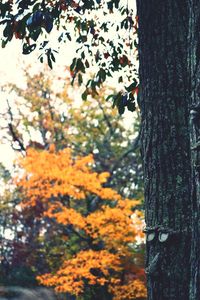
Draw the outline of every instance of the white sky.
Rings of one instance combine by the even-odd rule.
[[[7,44],[6,48],[0,48],[0,90],[3,85],[9,82],[15,83],[21,86],[24,82],[23,72],[22,68],[26,66],[31,65],[32,70],[36,71],[43,68],[43,65],[39,62],[38,57],[38,53],[34,52],[28,55],[22,55],[22,46],[21,41],[12,39],[13,41]],[[56,62],[54,66],[54,72],[58,73],[63,70],[63,66],[70,64],[75,52],[75,45],[70,45],[70,51],[67,51],[67,56],[66,53],[67,48],[65,43],[56,57]],[[0,140],[0,160],[8,169],[12,169],[13,162],[16,157],[16,153],[12,150],[11,146],[7,143],[2,144]],[[0,91],[0,113],[5,105],[6,101],[5,95]]]

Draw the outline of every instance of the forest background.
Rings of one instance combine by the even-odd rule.
[[[94,92],[85,102],[80,102],[81,91],[80,76],[71,88],[70,84],[71,76],[70,68],[66,67],[65,76],[50,72],[47,68],[34,72],[29,68],[23,69],[24,83],[8,83],[1,86],[4,103],[2,111],[1,139],[4,144],[8,143],[18,155],[12,169],[8,169],[1,163],[2,186],[1,193],[1,285],[8,286],[13,285],[27,287],[37,287],[39,283],[54,287],[59,294],[58,298],[69,299],[144,299],[146,295],[144,269],[143,271],[144,239],[142,231],[143,223],[143,197],[142,168],[139,156],[139,114],[136,109],[135,124],[131,127],[126,114],[123,119],[105,98],[117,88],[107,84],[100,88],[97,96]]]

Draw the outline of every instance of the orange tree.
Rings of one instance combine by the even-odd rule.
[[[24,89],[12,84],[9,85],[9,92],[8,109],[3,116],[7,125],[2,129],[10,142],[14,150],[21,152],[26,155],[31,146],[40,151],[49,148],[52,142],[57,150],[70,148],[74,156],[80,155],[85,156],[92,152],[94,157],[93,170],[99,173],[106,171],[110,174],[103,186],[115,188],[124,197],[141,199],[142,190],[141,177],[141,164],[137,154],[134,150],[138,144],[138,137],[132,142],[133,136],[137,134],[137,129],[132,128],[126,129],[123,121],[116,111],[111,108],[109,103],[105,101],[104,97],[108,92],[107,88],[102,88],[99,92],[99,97],[88,99],[78,107],[74,106],[73,96],[70,92],[69,78],[58,78],[45,72],[33,75],[25,70],[26,85]],[[1,279],[1,283],[25,285],[35,284],[33,274],[57,270],[60,265],[60,260],[67,247],[67,251],[73,255],[79,244],[79,239],[77,235],[71,232],[70,226],[64,227],[53,219],[40,217],[42,208],[41,203],[31,207],[25,206],[22,211],[15,208],[21,199],[20,191],[15,191],[9,200],[11,222],[6,226],[11,228],[15,227],[14,238],[10,243],[13,249],[7,254],[9,262],[9,272]],[[98,210],[101,201],[100,197],[94,197],[88,209],[92,211]],[[143,268],[143,250],[141,246],[133,249],[137,252],[137,261]],[[63,234],[70,233],[67,246]],[[46,228],[45,235],[41,235],[45,223]],[[8,219],[5,215],[5,223]],[[67,201],[66,196],[63,197]]]
[[[56,151],[55,146],[51,145],[49,151],[44,150],[39,152],[30,148],[25,159],[21,160],[20,164],[23,169],[23,174],[17,178],[17,184],[23,196],[21,210],[37,210],[38,214],[34,216],[36,223],[40,222],[40,229],[39,236],[41,244],[45,244],[45,239],[50,235],[52,239],[60,238],[64,243],[58,245],[57,253],[62,252],[62,256],[57,256],[57,264],[50,267],[51,271],[45,274],[40,273],[37,278],[41,284],[55,287],[56,291],[75,295],[81,299],[136,299],[142,299],[146,296],[143,271],[138,265],[139,257],[136,252],[138,240],[141,242],[143,238],[141,231],[142,223],[142,214],[137,208],[138,200],[123,199],[115,190],[103,186],[110,174],[106,172],[98,173],[91,170],[94,163],[92,155],[73,157],[71,150],[67,148],[63,150]],[[93,205],[98,197],[98,207]]]

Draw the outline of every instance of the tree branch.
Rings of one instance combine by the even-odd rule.
[[[111,136],[112,135],[114,134],[114,131],[111,123],[108,116],[106,114],[103,107],[100,102],[101,101],[97,100],[99,107],[101,110],[103,114],[105,120],[109,128]]]
[[[124,159],[131,153],[136,150],[139,146],[139,144],[141,136],[141,129],[138,134],[138,135],[133,142],[132,146],[130,147],[132,148],[127,149],[121,156],[113,166],[110,171],[110,175],[112,175],[108,178],[111,178],[113,174],[113,173],[119,166]],[[108,181],[110,181],[109,179]]]

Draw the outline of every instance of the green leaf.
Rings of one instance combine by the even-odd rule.
[[[42,55],[39,57],[41,63],[43,63],[44,59]]]
[[[136,102],[128,102],[127,105],[128,110],[132,112],[134,112],[136,108],[135,103]]]
[[[119,83],[123,82],[123,77],[121,75],[118,80]]]
[[[113,3],[114,2],[110,1],[108,3],[107,1],[107,6],[108,10],[111,10],[112,12],[113,8]]]
[[[69,32],[68,33],[67,31],[66,35],[69,41],[73,40],[71,38],[71,36]]]
[[[99,82],[101,83],[105,81],[106,79],[106,71],[102,68],[101,67],[97,74],[97,77],[99,77]]]
[[[88,100],[87,99],[88,94],[86,90],[82,95],[82,100],[84,101]]]
[[[136,40],[134,40],[134,45],[137,49],[138,48],[138,44]]]
[[[88,68],[89,68],[90,64],[89,66],[89,63],[87,59],[85,62],[85,67]]]
[[[31,53],[31,52],[35,50],[36,46],[36,42],[35,44],[30,45],[26,43],[24,44],[23,45],[23,52],[22,53],[26,55]]]
[[[51,53],[51,58],[54,63],[55,61],[55,57],[53,53]]]
[[[52,62],[50,56],[51,55],[47,55],[47,60],[48,66],[52,69],[53,69]]]
[[[133,94],[132,93],[131,91],[128,95],[129,102],[133,102],[135,99]]]
[[[39,36],[42,31],[41,28],[38,28],[38,29],[31,32],[30,36],[35,42],[37,40]]]
[[[77,71],[82,71],[80,72],[85,73],[85,67],[81,59],[80,58],[77,60],[76,67]]]
[[[118,107],[118,111],[121,116],[125,111],[125,107],[123,105],[119,105]]]
[[[125,20],[124,24],[124,28],[127,30],[129,27],[128,20]]]
[[[84,59],[85,59],[85,53],[83,51],[81,54],[81,58]]]
[[[112,107],[114,108],[114,107],[119,105],[120,99],[122,98],[122,94],[120,93],[116,94],[113,98],[113,103]]]
[[[70,69],[72,72],[75,68],[77,60],[77,58],[74,58],[71,65],[70,64]]]
[[[7,43],[7,40],[2,40],[2,48],[6,48],[5,47]]]
[[[106,99],[106,101],[108,101],[113,98],[114,98],[115,95],[113,94],[111,95],[109,95]]]
[[[80,72],[78,75],[78,83],[80,87],[83,81],[82,74]]]

